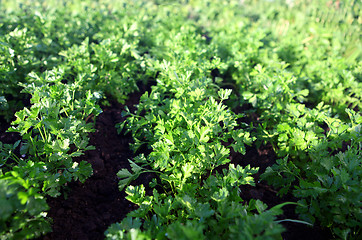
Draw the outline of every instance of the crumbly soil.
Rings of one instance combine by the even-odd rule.
[[[125,199],[126,193],[118,191],[118,180],[116,174],[121,168],[129,168],[128,159],[132,159],[136,155],[128,148],[133,139],[130,135],[118,134],[115,125],[124,120],[121,113],[126,104],[132,111],[138,102],[141,94],[137,93],[131,95],[125,105],[112,102],[110,106],[103,107],[103,112],[96,118],[95,132],[89,134],[90,142],[97,149],[87,152],[76,161],[85,160],[92,164],[94,174],[85,183],[73,182],[69,184],[61,197],[46,199],[50,207],[48,215],[52,220],[53,231],[39,239],[46,240],[95,240],[104,239],[104,233],[110,224],[120,221],[125,217],[127,213],[135,209],[135,205]],[[270,145],[262,146],[258,148],[254,145],[247,147],[245,156],[232,151],[230,162],[244,166],[249,164],[253,167],[259,167],[259,172],[263,172],[268,167],[275,163],[276,155]],[[246,202],[252,199],[260,199],[270,207],[288,201],[297,201],[291,196],[278,197],[275,190],[263,182],[259,182],[259,173],[255,175],[256,186],[245,185],[241,187],[241,196]],[[315,239],[321,240],[333,238],[328,231],[322,229],[318,226],[312,227],[296,223],[283,223],[286,231],[283,235],[284,240]],[[7,143],[14,142],[20,138],[18,134],[4,132],[8,125],[1,122],[0,129],[0,140]],[[284,214],[279,219],[298,219],[294,211],[294,206],[290,205],[283,208]],[[144,174],[140,176],[136,183],[147,185],[153,176]]]

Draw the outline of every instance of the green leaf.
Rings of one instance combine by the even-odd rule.
[[[263,201],[257,200],[255,202],[255,207],[257,210],[259,214],[263,212],[267,209],[267,205],[262,202]]]
[[[216,192],[210,197],[214,200],[218,202],[221,202],[227,200],[225,199],[229,196],[229,192],[226,188],[222,187],[224,188],[218,189],[220,190]]]
[[[134,186],[131,185],[126,188],[126,192],[128,196],[127,195],[126,199],[138,205],[140,205],[143,203],[145,196],[145,189],[143,185],[135,186]]]
[[[17,194],[19,199],[20,199],[21,204],[25,205],[27,203],[29,195],[28,197],[28,194],[25,192],[18,192],[18,194]]]
[[[90,177],[93,173],[93,169],[90,163],[85,161],[81,161],[79,165],[78,170],[74,173],[74,177],[76,181],[78,178],[80,182],[84,183],[86,179]]]
[[[243,96],[245,100],[247,100],[251,99],[254,95],[253,93],[246,91],[247,92],[243,92],[242,95]]]
[[[127,230],[140,228],[142,225],[141,220],[137,218],[127,217],[123,219],[120,224],[120,228],[123,230]]]
[[[134,162],[130,160],[128,160],[130,163],[132,174],[129,170],[125,169],[121,169],[117,174],[118,177],[122,179],[119,182],[119,190],[122,191],[130,182],[134,180],[142,173],[143,169],[143,168],[139,166]]]
[[[202,143],[207,143],[209,140],[210,139],[209,136],[206,135],[210,132],[211,132],[211,129],[207,127],[201,127],[199,130],[199,135],[200,133],[199,142]]]
[[[220,89],[218,93],[218,94],[221,99],[221,101],[228,99],[231,93],[232,93],[232,89]]]
[[[134,174],[132,174],[126,169],[121,169],[117,174],[118,177],[121,178],[127,178],[132,176]]]
[[[194,165],[192,165],[188,163],[187,163],[183,166],[182,167],[184,181],[191,176],[194,168]]]
[[[210,208],[210,204],[209,203],[201,204],[203,203],[198,203],[197,206],[194,211],[196,216],[197,216],[202,219],[208,218],[212,216],[215,212],[215,211]]]

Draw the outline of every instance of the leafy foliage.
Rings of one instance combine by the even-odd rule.
[[[0,20],[0,121],[13,122],[8,131],[19,133],[22,139],[14,143],[0,143],[0,201],[4,207],[0,216],[0,233],[7,239],[35,238],[48,231],[46,196],[59,196],[62,188],[67,182],[75,180],[85,181],[92,173],[90,163],[73,161],[90,148],[87,133],[94,131],[94,120],[101,110],[97,103],[108,104],[114,100],[122,103],[143,84],[152,88],[143,94],[135,111],[127,109],[122,113],[127,119],[117,125],[119,132],[131,133],[134,139],[133,150],[140,155],[129,160],[131,166],[118,172],[120,190],[126,190],[128,200],[140,206],[121,222],[113,224],[106,232],[106,238],[113,239],[280,239],[283,230],[276,218],[284,204],[270,208],[256,199],[246,202],[239,197],[244,184],[254,184],[253,177],[257,169],[230,164],[230,152],[246,153],[246,145],[271,144],[278,158],[276,164],[267,168],[261,177],[278,190],[280,195],[293,194],[298,200],[297,212],[302,220],[329,228],[337,239],[358,239],[361,216],[361,113],[361,71],[360,4],[354,0],[337,1],[231,0],[222,2],[209,0],[187,1],[127,1],[49,1],[1,0]],[[153,173],[156,177],[147,185],[133,186],[133,181],[145,173]]]
[[[360,209],[361,196],[360,192],[361,157],[361,116],[349,109],[348,113],[351,119],[351,124],[344,124],[336,119],[326,117],[324,119],[330,128],[327,136],[321,135],[308,149],[304,149],[304,159],[300,159],[300,155],[295,156],[292,162],[293,155],[290,150],[291,155],[277,161],[277,164],[266,170],[261,176],[275,186],[281,189],[279,194],[284,194],[291,190],[296,197],[300,198],[301,205],[297,209],[301,217],[309,222],[313,222],[317,219],[325,226],[333,227],[333,232],[339,237],[345,239],[349,237],[357,237],[359,233],[358,227],[360,220]],[[349,142],[347,149],[334,154],[329,151],[329,149],[341,149],[343,142]]]
[[[42,234],[51,231],[50,224],[46,219],[46,212],[49,208],[43,196],[39,194],[39,190],[32,179],[26,179],[15,170],[6,176],[0,176],[0,201],[1,205],[0,216],[0,229],[1,239],[27,239],[41,236]]]
[[[25,91],[32,95],[31,102],[31,109],[25,108],[14,115],[18,118],[12,124],[17,126],[9,129],[9,131],[18,132],[22,135],[23,139],[20,151],[21,155],[29,155],[47,163],[46,166],[50,174],[58,175],[56,182],[61,186],[73,179],[83,181],[92,174],[90,163],[81,162],[79,165],[71,160],[73,158],[81,155],[83,151],[91,149],[88,145],[87,133],[93,131],[91,123],[86,123],[87,117],[96,116],[101,112],[100,108],[96,105],[97,97],[96,93],[85,92],[85,96],[79,96],[79,85],[68,85],[62,84],[56,74],[46,72],[44,75],[48,78],[43,79],[35,75],[35,81],[31,84],[25,87]],[[59,193],[56,184],[51,184],[49,188],[44,191],[53,196],[57,196]],[[43,83],[50,80],[53,85]],[[36,86],[42,82],[44,85]],[[73,147],[75,151],[71,150]]]

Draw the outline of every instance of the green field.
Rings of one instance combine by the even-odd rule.
[[[81,157],[89,151],[102,151],[90,144],[89,135],[96,131],[95,124],[104,109],[118,103],[124,120],[114,125],[122,138],[126,133],[133,138],[130,148],[135,154],[117,173],[119,193],[138,208],[127,213],[122,221],[105,227],[104,239],[283,239],[283,232],[290,232],[283,223],[301,224],[307,229],[321,229],[334,239],[360,239],[362,214],[362,139],[361,130],[362,84],[361,1],[291,0],[186,0],[178,1],[156,0],[115,1],[107,0],[82,1],[0,0],[0,239],[33,239],[52,231],[48,200],[64,195],[71,182],[78,181],[83,183],[94,174],[91,164]],[[275,191],[277,204],[256,199],[244,199],[246,186],[254,186],[262,184]],[[250,152],[268,148],[269,164],[265,165]],[[296,218],[285,219],[282,211],[285,206],[293,207]],[[139,91],[141,96],[134,105],[128,103]],[[154,176],[151,181],[144,180],[145,173]],[[255,159],[252,163],[241,160],[248,157]]]

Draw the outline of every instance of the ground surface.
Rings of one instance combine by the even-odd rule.
[[[123,120],[121,113],[124,106],[113,102],[111,106],[103,107],[103,113],[98,116],[96,122],[96,131],[90,134],[90,143],[97,148],[88,152],[78,160],[86,160],[92,164],[95,173],[83,184],[76,182],[70,183],[62,196],[58,198],[49,198],[47,201],[50,207],[48,216],[53,219],[53,231],[39,239],[46,240],[93,240],[104,239],[104,232],[110,224],[120,221],[131,211],[137,207],[125,199],[125,193],[118,190],[118,180],[116,174],[120,169],[129,167],[128,160],[135,156],[128,147],[133,138],[129,135],[118,134],[115,125]],[[231,162],[245,166],[249,164],[253,167],[259,167],[262,173],[266,167],[275,163],[276,156],[271,146],[266,145],[259,148],[255,146],[247,147],[246,155],[231,153]],[[255,177],[256,186],[242,186],[241,191],[242,198],[247,201],[253,198],[261,200],[271,207],[283,202],[296,200],[289,196],[281,199],[276,195],[276,191],[264,183],[258,181],[258,173]],[[331,239],[330,235],[317,226],[312,228],[305,225],[294,223],[288,223],[284,225],[287,230],[283,235],[283,239],[289,240],[300,239],[318,240]],[[6,143],[14,142],[20,137],[13,133],[4,133],[7,124],[1,124],[0,140]],[[287,206],[283,208],[284,213],[279,219],[297,219],[293,206]],[[137,93],[130,96],[126,104],[132,111],[141,94]],[[149,175],[141,175],[135,184],[146,184],[153,178]]]

